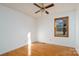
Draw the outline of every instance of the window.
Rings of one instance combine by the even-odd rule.
[[[69,36],[69,32],[68,28],[69,26],[68,21],[69,17],[67,15],[66,17],[62,17],[56,18],[54,20],[54,36],[57,37],[68,37]]]

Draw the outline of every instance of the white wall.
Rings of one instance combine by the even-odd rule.
[[[27,34],[29,31],[32,32],[32,41],[36,41],[36,36],[35,38],[36,34],[35,36],[36,32],[35,27],[35,20],[32,18],[26,15],[24,15],[24,14],[19,12],[6,7],[0,5],[0,54],[4,53],[17,48],[22,46],[26,44],[27,44],[27,39],[28,41],[27,36]]]
[[[75,44],[76,41],[76,37],[75,34],[76,36],[75,31],[76,33],[75,28],[75,9],[71,10],[62,12],[54,13],[50,15],[43,17],[39,19],[38,20],[38,40],[41,42],[46,42],[52,44],[56,44],[65,46],[74,47],[75,47],[76,42]],[[54,17],[63,17],[64,16],[69,16],[69,37],[54,37]],[[54,11],[53,10],[53,12],[54,12]]]
[[[76,49],[79,54],[79,4],[76,9],[77,9],[76,12]]]

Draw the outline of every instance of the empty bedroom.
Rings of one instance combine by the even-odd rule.
[[[77,3],[0,3],[0,56],[79,56],[79,4]]]

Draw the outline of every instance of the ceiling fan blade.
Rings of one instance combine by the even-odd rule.
[[[34,13],[36,13],[40,12],[40,10],[39,10]]]
[[[47,14],[49,14],[49,12],[47,11],[44,12]]]
[[[49,5],[44,8],[46,9],[50,7],[54,6],[53,2],[52,4]]]
[[[35,3],[34,4],[34,5],[40,8],[42,8],[42,7]]]

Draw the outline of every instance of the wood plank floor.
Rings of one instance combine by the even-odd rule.
[[[32,46],[31,52],[31,56],[78,56],[78,55],[75,49],[73,48],[67,47],[56,45],[47,44],[41,43],[33,43]],[[27,45],[22,47],[7,53],[0,55],[3,56],[28,56],[28,47],[27,49],[28,46]]]

